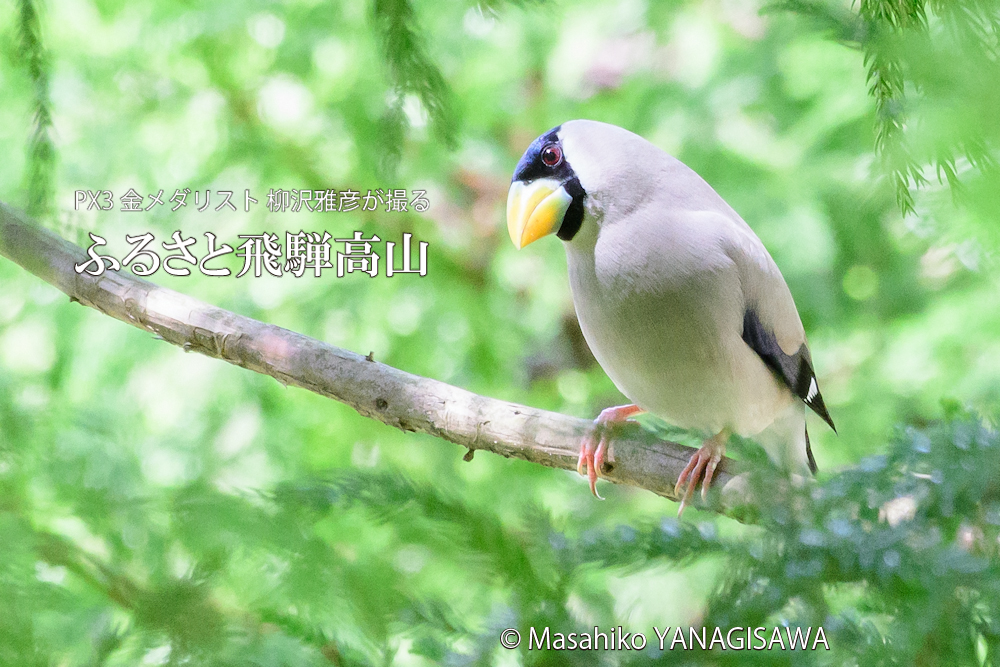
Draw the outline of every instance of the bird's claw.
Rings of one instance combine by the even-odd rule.
[[[606,430],[602,424],[598,424],[593,431],[585,440],[582,446],[578,466],[578,472],[588,478],[592,494],[599,499],[604,500],[596,490],[596,482],[602,466],[607,446]]]
[[[675,496],[681,496],[681,491],[684,487],[678,514],[679,519],[692,498],[700,477],[702,481],[702,500],[707,499],[707,493],[717,467],[724,453],[724,448],[712,440],[705,443],[691,458],[679,476],[674,490]]]
[[[608,408],[603,410],[595,421],[594,428],[583,441],[578,462],[578,472],[588,478],[592,494],[599,499],[604,500],[596,490],[596,482],[605,460],[608,451],[610,436],[610,426],[615,423],[621,423],[627,421],[629,417],[643,411],[635,405]]]

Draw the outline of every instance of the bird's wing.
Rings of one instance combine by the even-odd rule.
[[[795,353],[791,355],[786,354],[778,344],[774,333],[762,323],[755,309],[748,306],[744,315],[742,338],[747,344],[780,379],[836,432],[836,427],[826,407],[818,386],[807,345],[803,342]]]
[[[778,268],[762,243],[745,222],[733,213],[729,218],[728,232],[723,239],[726,252],[738,267],[745,303],[742,338],[746,343],[789,389],[836,431],[834,423],[825,405],[819,389],[801,322],[790,291]]]

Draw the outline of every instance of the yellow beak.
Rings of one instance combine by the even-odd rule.
[[[507,211],[507,223],[510,237],[515,246],[520,249],[538,239],[557,231],[561,224],[572,199],[563,186],[553,179],[544,178],[526,184],[520,181],[513,182],[508,194]]]

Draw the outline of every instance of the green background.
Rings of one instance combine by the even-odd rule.
[[[428,275],[315,277],[172,278],[159,271],[152,280],[200,299],[482,394],[588,418],[624,400],[590,356],[573,315],[562,246],[553,237],[517,253],[507,239],[503,212],[511,171],[532,138],[569,118],[601,119],[636,131],[698,171],[754,227],[783,272],[802,315],[823,393],[840,435],[810,418],[823,492],[793,491],[763,508],[756,528],[692,509],[676,524],[676,505],[640,490],[599,483],[607,502],[592,499],[583,477],[482,453],[468,464],[454,444],[385,427],[331,401],[169,345],[77,304],[5,259],[0,265],[0,659],[10,665],[260,664],[500,664],[760,661],[764,664],[993,664],[998,636],[994,483],[996,435],[981,425],[1000,414],[1000,327],[997,214],[997,6],[990,2],[781,3],[765,8],[753,1],[408,2],[148,2],[51,0],[0,5],[0,200],[33,211],[48,227],[84,246],[96,232],[121,259],[127,234],[197,236],[202,257],[205,230],[236,247],[240,234],[328,231],[337,239],[359,231],[398,243],[405,231],[430,244]],[[508,652],[498,648],[499,630],[533,626],[581,632],[597,624],[641,631],[706,622],[721,625],[825,625],[832,651],[793,654]],[[427,212],[271,213],[263,206],[269,189],[426,189]],[[119,198],[131,187],[141,194],[212,189],[213,209],[123,213]],[[909,529],[878,521],[884,502],[906,494],[921,502]],[[115,211],[74,210],[74,190],[112,190]],[[213,212],[218,190],[235,190],[239,213]],[[243,189],[262,202],[244,214]],[[795,570],[794,545],[811,551]],[[788,518],[795,496],[805,517]]]

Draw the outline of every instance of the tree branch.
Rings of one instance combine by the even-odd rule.
[[[281,384],[297,386],[352,406],[360,414],[405,431],[425,433],[459,445],[566,470],[576,470],[580,441],[592,426],[590,421],[481,396],[439,381],[414,375],[285,329],[220,309],[124,272],[109,271],[98,277],[77,273],[73,266],[87,260],[84,250],[42,228],[19,211],[0,202],[0,253],[68,295],[70,299],[158,336],[171,343],[277,379]],[[602,477],[611,482],[642,488],[673,500],[675,482],[694,450],[680,444],[659,439],[635,425],[626,425],[616,433]],[[724,458],[716,473],[715,487],[723,492],[709,497],[709,509],[727,512],[745,503],[745,489],[734,476],[736,462]]]

